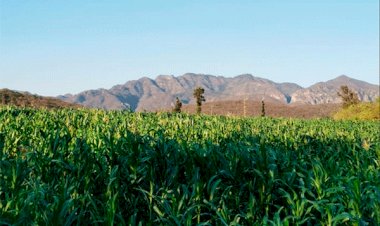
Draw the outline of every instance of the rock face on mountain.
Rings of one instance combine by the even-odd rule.
[[[307,103],[311,104],[334,103],[340,103],[341,100],[337,93],[342,85],[346,85],[357,93],[361,101],[374,101],[379,95],[379,86],[371,84],[358,80],[350,78],[344,75],[343,75],[331,80],[324,82],[320,82],[305,89],[298,90],[293,93],[291,99],[290,103]]]
[[[151,111],[171,108],[177,96],[184,104],[194,104],[194,99],[192,95],[194,88],[200,86],[205,89],[206,102],[223,101],[231,101],[248,99],[251,100],[260,100],[264,98],[266,101],[282,103],[309,103],[313,104],[322,103],[338,103],[340,100],[336,94],[341,85],[347,85],[352,89],[357,91],[361,100],[371,101],[379,95],[378,86],[341,76],[333,80],[323,83],[319,83],[305,89],[298,85],[293,83],[277,83],[266,79],[253,76],[249,74],[240,75],[232,78],[228,78],[221,76],[188,73],[178,77],[170,75],[160,75],[155,80],[145,77],[138,80],[129,81],[122,85],[117,85],[108,90],[102,89],[85,91],[75,95],[70,94],[58,97],[62,100],[83,105],[89,107],[108,109],[130,109],[136,111]]]

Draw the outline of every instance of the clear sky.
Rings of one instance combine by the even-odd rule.
[[[145,76],[153,78],[161,74],[166,74],[178,76],[188,72],[230,76],[248,73],[278,82],[295,82],[306,87],[316,82],[329,80],[343,74],[375,84],[379,84],[379,0],[373,0],[153,0],[64,0],[0,0],[0,87],[31,92],[42,95],[56,95],[68,93],[76,93],[87,89],[106,88]]]

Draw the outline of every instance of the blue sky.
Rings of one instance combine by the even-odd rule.
[[[332,79],[342,74],[376,84],[379,84],[379,0],[236,0],[193,0],[189,1],[173,0],[157,0],[153,1],[135,0],[115,1],[77,0],[16,0],[12,1],[0,0],[0,87],[26,91],[42,95],[56,95],[68,93],[76,93],[87,89],[106,88],[145,76],[153,78],[160,74],[181,75],[188,72],[230,76],[248,73],[280,82],[295,82],[306,87],[316,82]]]

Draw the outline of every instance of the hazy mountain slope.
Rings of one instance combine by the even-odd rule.
[[[286,104],[291,103],[309,103],[313,104],[322,103],[339,103],[340,99],[337,97],[336,93],[341,85],[346,85],[358,92],[361,100],[372,101],[378,94],[378,86],[350,78],[346,76],[341,76],[335,79],[325,82],[318,83],[306,89],[294,83],[277,83],[270,80],[246,74],[241,75],[231,78],[220,76],[188,73],[177,77],[170,75],[159,75],[156,79],[152,79],[145,77],[137,80],[129,81],[124,84],[115,86],[108,90],[104,89],[85,91],[76,95],[70,95],[59,96],[60,99],[90,107],[109,109],[130,109],[138,111],[146,110],[151,111],[171,108],[177,96],[184,104],[194,104],[194,99],[192,93],[195,87],[202,86],[205,90],[206,102],[222,101],[253,100],[258,100],[265,99],[266,102],[274,102]]]
[[[226,88],[226,95],[230,96],[221,100],[241,100],[245,98],[252,100],[259,100],[264,99],[283,103],[287,103],[287,99],[286,95],[277,88],[278,84],[266,79],[261,78],[252,76],[252,75],[247,74],[245,75],[241,75],[231,79]]]
[[[299,90],[300,90],[304,89],[300,86],[296,84],[292,83],[280,83],[275,87],[286,96],[288,104],[291,100],[291,98],[293,94],[294,93]]]
[[[82,92],[76,95],[71,95],[59,96],[60,99],[67,102],[75,103],[83,105],[87,107],[107,109],[127,109],[130,107],[129,103],[123,101],[109,91],[105,89],[100,89],[96,90],[90,90]]]
[[[341,100],[337,93],[342,85],[347,85],[351,89],[355,91],[358,95],[360,100],[365,101],[374,101],[379,95],[379,86],[371,84],[342,75],[334,79],[330,80],[326,82],[320,82],[305,89],[298,90],[292,94],[291,99],[291,103],[308,103],[312,104],[331,103],[340,103]]]

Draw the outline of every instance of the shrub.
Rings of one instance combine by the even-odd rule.
[[[380,98],[378,98],[375,102],[369,103],[361,103],[354,105],[349,106],[346,108],[344,108],[339,111],[334,115],[334,119],[348,119],[369,120],[375,119],[379,120],[380,118]]]

